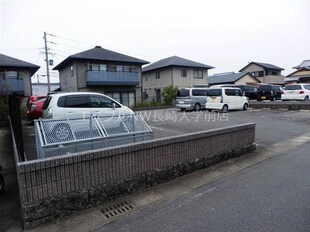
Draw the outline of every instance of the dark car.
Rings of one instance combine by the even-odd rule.
[[[257,87],[253,86],[245,85],[238,85],[234,86],[240,88],[243,94],[247,97],[248,97],[249,100],[256,100],[257,98]]]
[[[30,96],[27,102],[26,112],[28,121],[30,121],[32,124],[33,120],[40,118],[41,116],[42,118],[42,108],[46,98],[46,96]]]
[[[262,85],[260,85],[257,90],[257,99],[258,101],[267,100],[273,101],[276,100],[280,100],[281,98],[281,94],[283,94],[283,90],[282,86],[266,84]]]

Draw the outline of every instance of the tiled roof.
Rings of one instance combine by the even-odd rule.
[[[40,67],[40,66],[21,60],[2,54],[0,54],[0,67],[9,68],[25,68],[29,70],[32,76]]]
[[[208,84],[212,85],[219,84],[230,84],[234,83],[246,75],[250,75],[251,76],[259,82],[261,82],[258,80],[253,76],[249,73],[229,73],[227,74],[221,74],[223,75],[216,74],[212,76],[207,77]]]
[[[280,70],[284,70],[284,69],[275,65],[267,63],[257,62],[251,62],[239,71],[242,72],[242,70],[243,70],[247,67],[252,64],[255,64],[264,68],[269,69]]]
[[[176,56],[172,56],[158,61],[151,64],[147,66],[142,69],[143,72],[149,71],[166,67],[173,66],[190,67],[199,68],[210,69],[214,68],[214,67],[204,64],[190,60],[186,59]]]
[[[296,69],[305,68],[310,68],[310,60],[304,60],[301,64],[294,67],[292,68]]]
[[[58,70],[60,69],[73,60],[90,60],[105,61],[122,62],[135,64],[139,64],[141,65],[150,63],[147,61],[143,60],[112,51],[103,48],[99,46],[96,46],[95,48],[79,53],[70,56],[63,61],[55,67],[54,66],[54,70]]]

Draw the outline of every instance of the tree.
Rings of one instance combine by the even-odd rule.
[[[162,93],[163,100],[166,105],[171,105],[176,98],[176,96],[178,89],[177,87],[172,87],[174,86],[170,85],[166,87],[165,87]]]

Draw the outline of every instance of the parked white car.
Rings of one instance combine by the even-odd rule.
[[[285,86],[283,93],[281,96],[282,101],[295,100],[302,100],[306,101],[310,100],[310,84],[290,84]]]
[[[207,102],[205,107],[208,111],[217,110],[224,112],[228,112],[230,110],[238,109],[243,110],[247,110],[249,103],[247,97],[243,96],[243,95],[240,88],[224,87],[222,88],[209,88],[208,93]]]
[[[50,94],[45,101],[43,106],[42,117],[46,119],[52,119],[75,118],[84,118],[92,116],[90,115],[107,116],[118,116],[134,114],[132,110],[111,98],[103,94],[90,92],[69,92],[67,93],[62,93]]]

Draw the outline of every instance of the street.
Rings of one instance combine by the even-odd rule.
[[[238,232],[243,231],[299,231],[309,231],[310,225],[310,182],[309,178],[310,172],[310,160],[309,153],[310,145],[309,142],[295,149],[290,150],[272,158],[239,171],[202,186],[183,195],[172,198],[149,205],[142,210],[131,213],[99,228],[97,231],[172,231],[216,231],[220,232],[225,231],[234,231]]]

